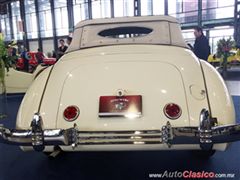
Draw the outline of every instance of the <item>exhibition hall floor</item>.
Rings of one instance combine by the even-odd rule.
[[[240,141],[232,144],[226,152],[217,152],[213,157],[208,160],[204,160],[196,157],[189,151],[175,151],[121,152],[91,152],[69,153],[61,155],[55,159],[48,159],[44,154],[36,152],[22,152],[19,147],[0,144],[0,180],[39,180],[84,179],[101,179],[122,180],[159,179],[157,178],[149,178],[149,175],[154,174],[158,174],[166,172],[182,172],[187,171],[200,172],[204,171],[222,174],[232,174],[236,177],[229,179],[240,179]],[[7,118],[0,120],[0,124],[3,124],[9,127],[14,127],[17,110],[23,96],[15,96],[13,97],[8,97],[3,106],[3,102],[1,105],[2,109],[9,114]],[[233,81],[231,80],[226,82],[232,95],[236,110],[236,115],[238,119],[238,123],[240,123],[240,81]]]

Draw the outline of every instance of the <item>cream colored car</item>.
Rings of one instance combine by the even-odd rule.
[[[81,22],[77,25],[74,32],[73,41],[66,54],[53,66],[47,69],[39,75],[28,90],[21,104],[17,118],[16,129],[10,130],[4,127],[0,128],[0,135],[2,142],[21,146],[23,150],[33,150],[51,152],[61,149],[63,151],[88,151],[143,150],[198,150],[207,156],[213,154],[214,150],[225,150],[229,143],[240,139],[240,126],[235,124],[235,113],[233,103],[223,80],[216,70],[206,62],[199,59],[188,49],[182,37],[180,27],[175,18],[167,16],[149,16],[147,17],[125,17],[121,18],[89,20]]]
[[[34,72],[35,73],[29,73],[21,71],[19,71],[13,68],[9,68],[9,71],[6,70],[5,72],[5,76],[4,80],[5,86],[1,83],[0,84],[0,95],[4,93],[11,94],[22,94],[26,93],[27,90],[33,81],[46,67],[47,66],[43,66],[39,65]]]

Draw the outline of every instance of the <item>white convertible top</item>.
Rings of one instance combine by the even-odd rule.
[[[113,18],[97,19],[81,21],[76,25],[73,37],[73,41],[68,49],[68,53],[69,52],[85,48],[97,47],[102,46],[130,44],[148,44],[171,45],[183,47],[187,47],[182,35],[181,31],[180,26],[175,18],[170,16],[138,16],[136,17],[123,17]]]
[[[160,15],[156,16],[143,16],[125,17],[108,18],[98,19],[94,19],[81,21],[76,25],[75,29],[88,25],[105,24],[127,23],[138,22],[146,22],[152,21],[150,22],[159,21],[166,21],[175,23],[179,23],[178,22],[175,17],[169,16]]]

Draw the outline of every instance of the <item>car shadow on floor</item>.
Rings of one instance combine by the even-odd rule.
[[[63,153],[54,159],[50,159],[42,153],[34,152],[23,153],[18,147],[10,147],[6,145],[1,145],[0,148],[1,153],[0,164],[0,179],[40,179],[50,180],[57,179],[130,179],[149,179],[149,174],[164,173],[165,171],[172,172],[176,171],[181,172],[187,171],[200,172],[228,173],[235,174],[235,177],[239,179],[240,175],[239,169],[240,161],[239,152],[240,144],[239,142],[234,144],[225,152],[217,152],[214,156],[207,160],[195,156],[189,151],[159,151],[115,152],[89,152]]]

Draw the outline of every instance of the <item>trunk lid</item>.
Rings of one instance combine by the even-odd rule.
[[[114,131],[115,130],[144,130],[159,129],[169,121],[174,126],[199,126],[199,114],[203,108],[208,109],[205,87],[200,63],[191,51],[186,49],[172,46],[148,45],[121,45],[86,49],[66,54],[54,67],[50,77],[48,83],[41,105],[41,114],[43,118],[45,128],[67,128],[72,127],[75,122],[81,130],[87,130],[91,131],[98,130]],[[120,117],[99,118],[99,98],[102,96],[115,96],[118,89],[125,90],[125,95],[138,95],[142,96],[142,116],[139,118],[131,119]],[[176,103],[181,107],[182,111],[181,117],[175,120],[170,120],[164,115],[163,108],[168,103]],[[72,122],[67,122],[63,117],[64,108],[71,105],[79,106],[80,112],[78,119]]]
[[[57,126],[60,127],[67,126],[68,122],[63,119],[63,112],[66,107],[70,105],[76,105],[80,110],[80,114],[78,118],[75,122],[81,129],[88,130],[103,130],[110,129],[114,130],[135,129],[158,129],[167,123],[170,120],[165,116],[163,111],[164,107],[167,103],[177,103],[182,109],[182,113],[180,118],[171,122],[177,126],[184,124],[189,126],[189,119],[185,93],[185,88],[183,83],[181,74],[176,67],[168,63],[164,62],[144,60],[139,61],[139,56],[129,54],[127,58],[121,55],[116,56],[109,56],[105,57],[105,62],[93,63],[87,63],[78,67],[71,71],[65,81],[61,96]],[[101,96],[116,96],[119,89],[123,90],[125,95],[138,95],[142,96],[142,116],[134,119],[122,117],[109,117],[107,118],[98,116],[99,110],[99,100]],[[120,61],[125,58],[124,62]]]

